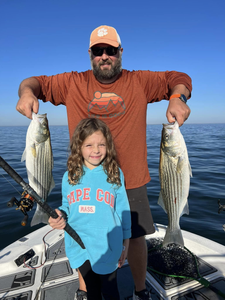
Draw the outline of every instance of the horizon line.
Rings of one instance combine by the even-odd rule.
[[[196,125],[217,124],[225,124],[225,122],[212,122],[198,123],[192,122],[194,123],[184,123],[182,126],[185,124],[188,125]],[[0,125],[0,127],[25,127],[29,126],[29,124],[27,125]],[[56,126],[67,126],[68,128],[68,124],[52,124],[50,125],[49,126],[49,127]],[[161,125],[164,123],[146,123],[146,125]]]

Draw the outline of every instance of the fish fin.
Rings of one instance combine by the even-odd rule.
[[[184,160],[181,156],[180,158],[179,156],[177,165],[176,169],[178,173],[182,173],[184,164]]]
[[[37,203],[37,207],[35,213],[33,217],[30,225],[31,227],[40,224],[38,223],[43,223],[48,224],[48,220],[49,218],[48,216],[38,204]]]
[[[179,228],[175,230],[171,230],[168,226],[166,232],[163,242],[163,247],[165,247],[169,245],[170,244],[176,244],[184,248],[184,242],[181,230]]]
[[[51,184],[48,195],[50,195],[51,192],[55,186],[55,183],[53,177],[52,178]]]
[[[158,201],[158,205],[160,205],[166,213],[167,213],[164,203],[162,195],[162,191],[161,190],[159,196]]]
[[[31,152],[34,158],[38,157],[37,156],[37,153],[35,143],[34,146],[31,146]]]
[[[191,178],[192,176],[192,171],[190,163],[189,164],[189,174]]]
[[[21,158],[21,162],[22,162],[26,160],[26,148],[25,148]]]
[[[35,144],[31,146],[30,145],[31,151],[31,152],[34,158],[35,156],[35,159],[37,155],[36,151],[36,147]],[[26,155],[27,151],[26,148],[25,148],[21,158],[21,162],[26,161]]]
[[[188,200],[181,214],[181,217],[184,213],[185,214],[189,215],[189,209]]]

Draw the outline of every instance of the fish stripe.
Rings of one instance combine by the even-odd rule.
[[[177,226],[177,220],[179,220],[179,217],[181,213],[181,207],[183,211],[183,206],[181,202],[182,200],[182,173],[177,173],[176,170],[176,165],[175,163],[171,163],[171,161],[166,155],[164,158],[163,168],[162,173],[163,175],[161,179],[161,189],[163,193],[163,198],[168,199],[164,204],[166,208],[168,215],[168,217],[171,217],[169,221],[172,227],[173,228]],[[175,198],[176,200],[176,205],[174,205],[175,203]]]

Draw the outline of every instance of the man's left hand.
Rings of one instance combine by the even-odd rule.
[[[189,116],[191,111],[187,104],[186,104],[179,99],[180,98],[174,98],[170,100],[169,99],[169,103],[168,108],[166,114],[167,119],[169,123],[173,123],[176,120],[178,122],[179,126],[182,126],[184,122],[188,119]]]

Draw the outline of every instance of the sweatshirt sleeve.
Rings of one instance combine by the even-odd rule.
[[[67,187],[69,183],[68,182],[68,172],[66,172],[63,177],[62,182],[62,204],[59,208],[59,210],[63,210],[67,215],[68,217],[70,213],[70,211],[69,204],[67,198]]]
[[[122,185],[118,188],[117,192],[116,207],[116,211],[121,221],[123,232],[123,239],[127,239],[131,237],[131,221],[130,208],[128,199],[124,183],[124,176],[120,168],[120,173],[121,183]]]

